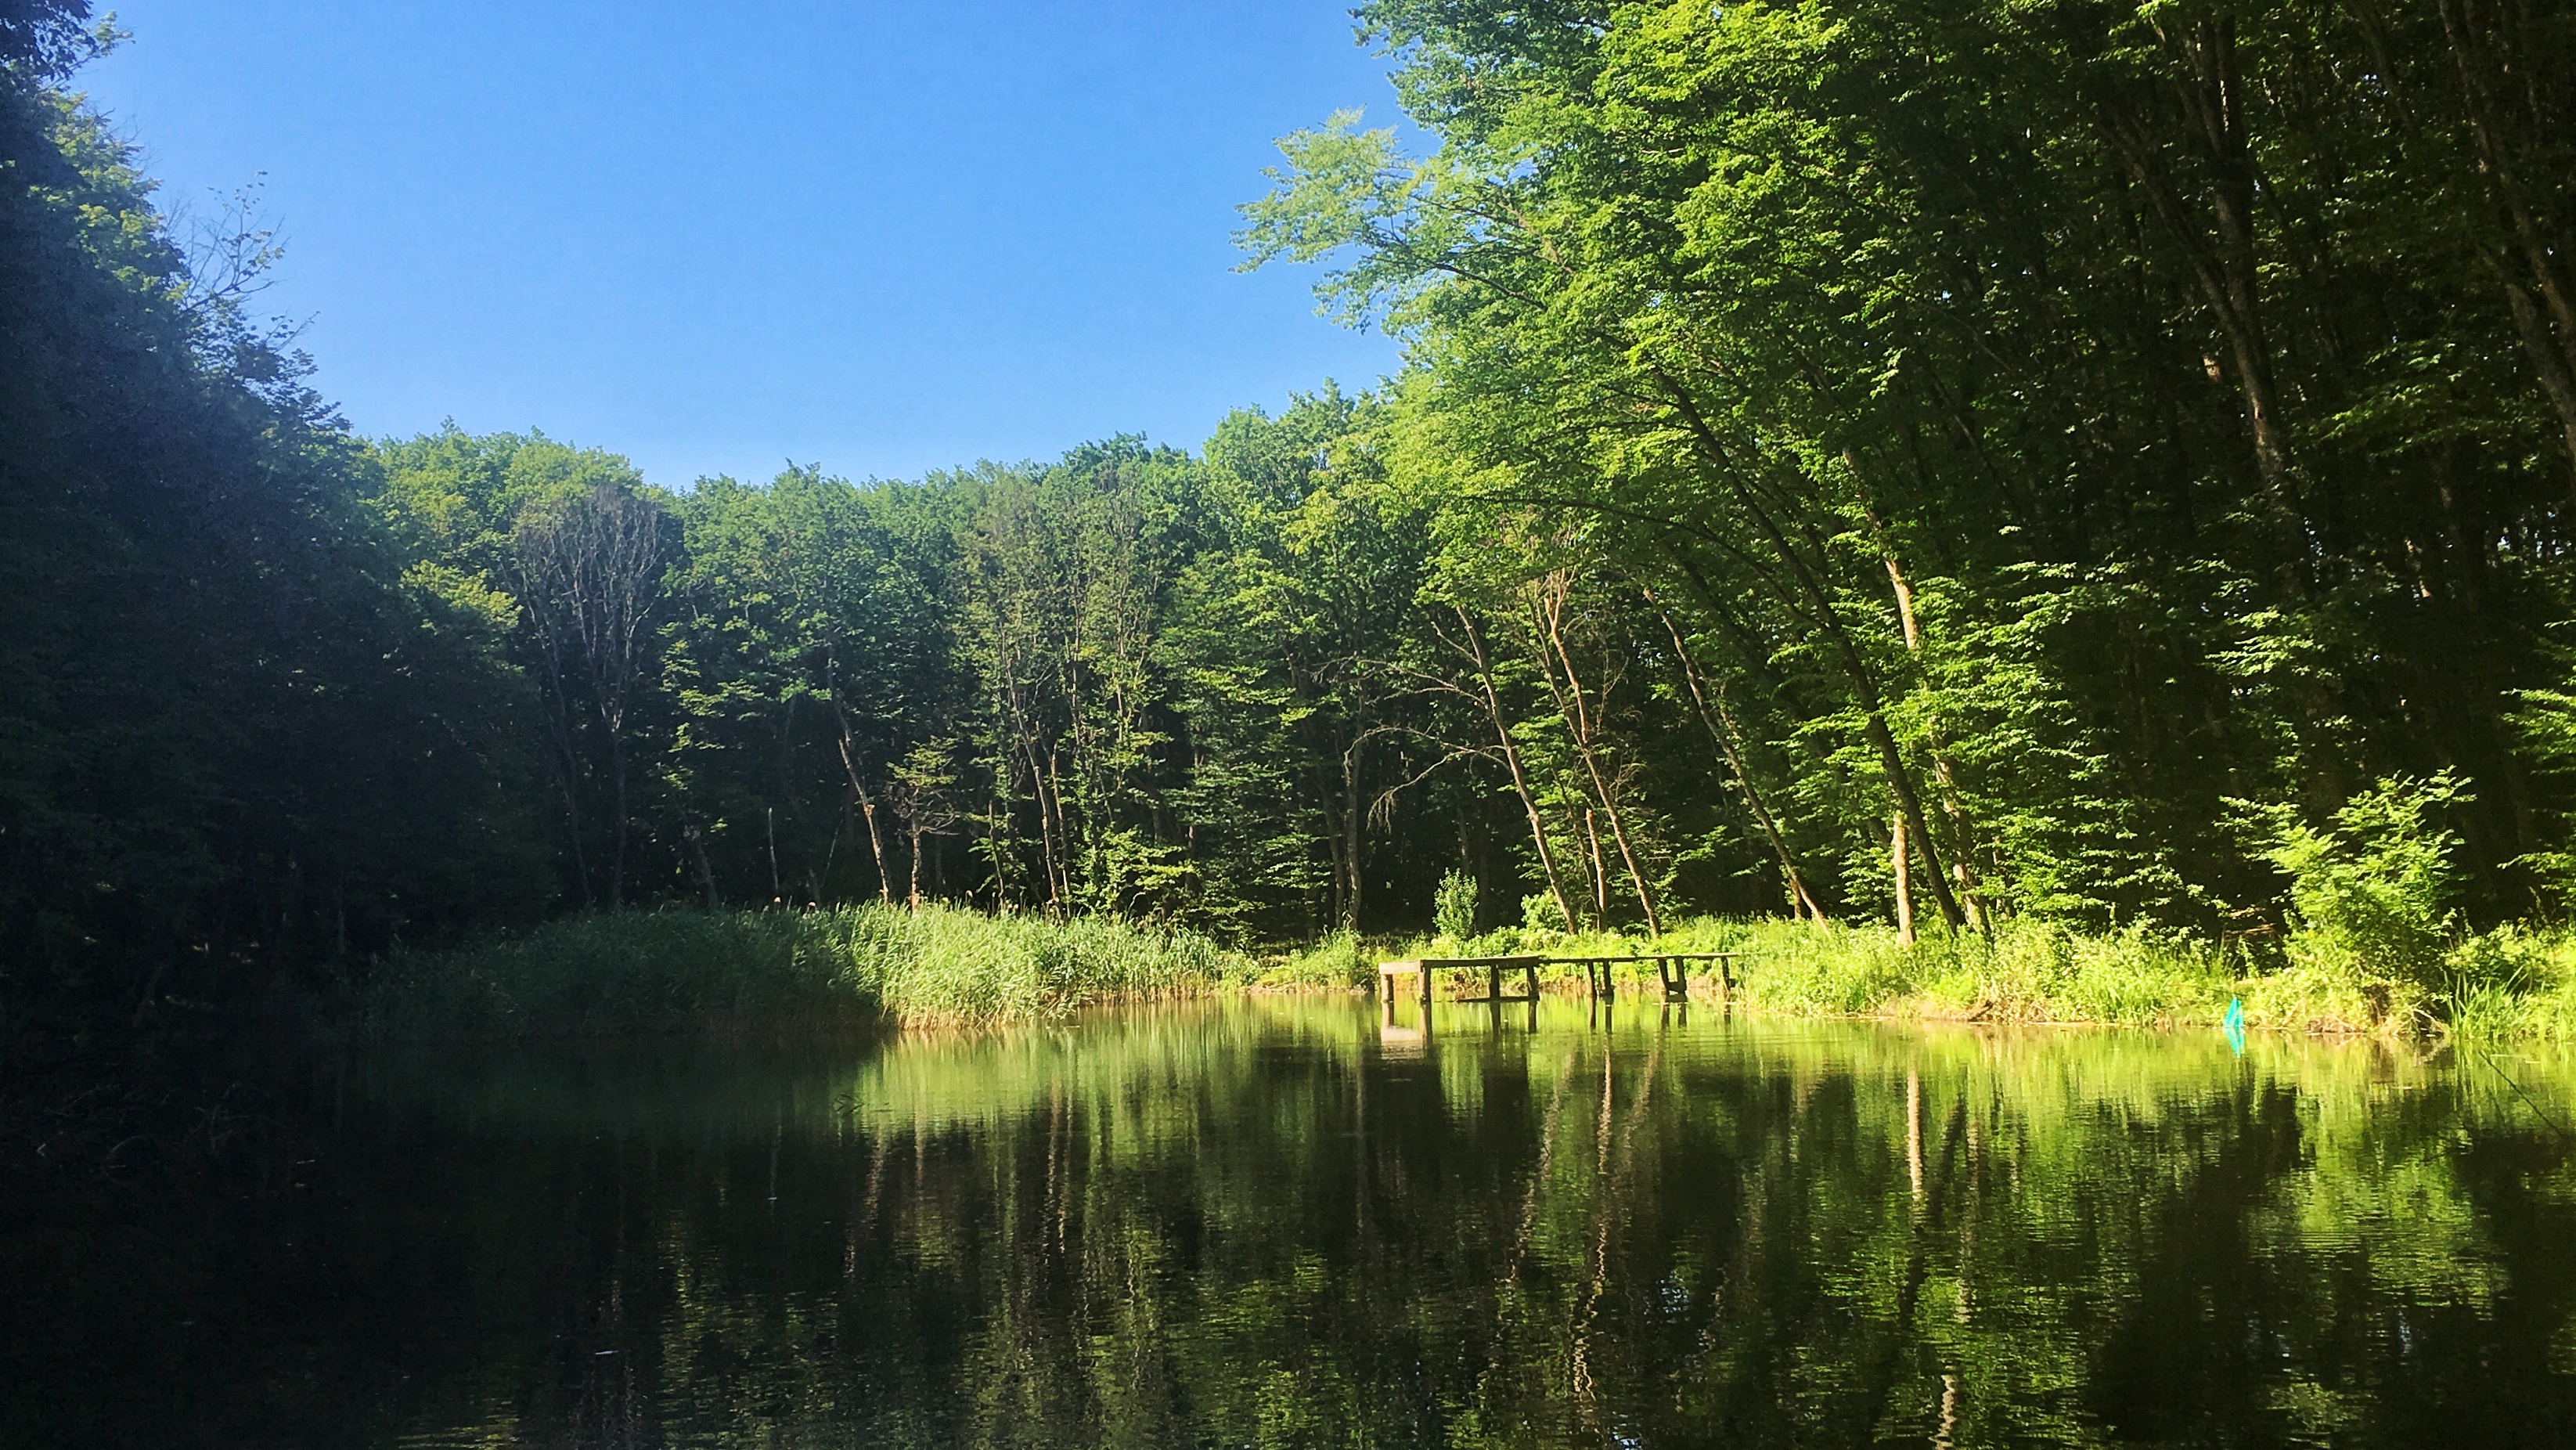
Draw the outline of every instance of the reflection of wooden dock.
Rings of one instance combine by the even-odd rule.
[[[1619,957],[1522,955],[1392,960],[1380,963],[1379,992],[1385,1014],[1392,1020],[1398,977],[1409,976],[1426,1014],[1434,998],[1434,981],[1441,971],[1484,972],[1484,995],[1454,1000],[1498,1008],[1505,1003],[1536,1003],[1539,995],[1538,971],[1543,966],[1583,966],[1587,990],[1595,1002],[1615,1001],[1614,969],[1620,965],[1654,963],[1663,1001],[1687,1002],[1689,993],[1688,976],[1690,963],[1714,963],[1720,1002],[1730,999],[1733,987],[1731,964],[1742,952],[1690,953],[1662,952]],[[1520,995],[1505,995],[1504,977],[1517,973],[1523,978],[1524,990]]]

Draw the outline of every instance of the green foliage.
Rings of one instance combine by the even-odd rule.
[[[1252,984],[1266,988],[1326,989],[1376,986],[1378,963],[1396,954],[1394,950],[1348,931],[1335,931],[1305,947],[1272,960],[1253,977]]]
[[[1954,1020],[2085,1022],[2134,1026],[2214,1024],[2224,1012],[2236,979],[2209,946],[2141,927],[2109,935],[2084,933],[2044,921],[2018,920],[2001,926],[1991,939],[1973,934],[1930,935],[1910,947],[1885,928],[1757,924],[1736,939],[1751,955],[1743,968],[1747,1002],[1762,1010],[1863,1014],[1890,1013]]]
[[[952,908],[931,908],[915,914],[873,906],[815,914],[817,930],[854,975],[898,1021],[970,1023],[1061,1013],[1095,1003],[1202,992],[1249,972],[1249,963],[1197,934],[1087,915],[1059,923],[1028,915],[991,916]]]
[[[2508,99],[2497,77],[2564,51],[2565,17],[2386,18],[2334,7],[2016,9],[1858,0],[1541,12],[1384,0],[1359,11],[1429,149],[1418,157],[1346,114],[1293,137],[1242,238],[1254,259],[1324,263],[1323,300],[1402,332],[1416,366],[1395,392],[1388,453],[1397,484],[1443,500],[1440,592],[1510,621],[1512,589],[1570,565],[1584,612],[1638,659],[1698,656],[1709,723],[1744,811],[1701,818],[1645,715],[1606,710],[1641,784],[1635,895],[1700,860],[1821,890],[1801,911],[1893,913],[1891,817],[1904,817],[1917,915],[1963,926],[2013,913],[2210,926],[2266,874],[2224,831],[2229,798],[2340,799],[2352,779],[2459,769],[2469,897],[2488,915],[2523,905],[2504,866],[2533,817],[2563,810],[2568,780],[2535,789],[2498,725],[2510,691],[2558,685],[2537,629],[2568,613],[2557,551],[2576,405],[2567,339],[2540,329],[2531,299],[2561,285],[2550,261],[2576,239],[2576,214],[2549,185],[2576,93],[2564,67]],[[1624,807],[1621,779],[1528,782],[1533,853],[1571,858],[1554,887],[1598,916],[1608,901],[1579,810]],[[1521,706],[1490,737],[1558,728]],[[1618,625],[1642,591],[1657,603],[1644,628]]]
[[[1475,936],[1478,913],[1478,887],[1473,877],[1460,870],[1453,869],[1443,875],[1434,896],[1433,924],[1435,932],[1441,937],[1463,941]]]
[[[1652,941],[1611,933],[1570,934],[1545,927],[1509,928],[1454,942],[1420,941],[1390,946],[1388,956],[1474,954],[1633,958],[1661,952],[1740,954],[1728,967],[1737,1006],[1759,1013],[1792,1016],[1873,1016],[2004,1023],[2056,1022],[2138,1026],[2215,1025],[2245,983],[2208,943],[2140,925],[2107,935],[2028,918],[2005,923],[1990,938],[1971,933],[1929,935],[1909,945],[1889,926],[1800,923],[1773,917],[1695,917],[1676,922]],[[1545,977],[1567,991],[1580,990],[1581,972],[1572,968],[1549,968]],[[1622,969],[1623,990],[1654,981],[1650,964]],[[1693,964],[1703,992],[1713,991],[1712,966]]]
[[[2329,828],[2312,827],[2285,807],[2256,813],[2270,833],[2264,857],[2289,879],[2293,926],[2289,949],[2294,979],[2326,997],[2340,986],[2366,1003],[2360,1022],[2427,1009],[2434,995],[2448,988],[2449,955],[2464,931],[2455,905],[2452,861],[2459,839],[2432,817],[2465,796],[2464,786],[2447,772],[2425,781],[2396,776],[2358,794],[2335,811]]]
[[[239,216],[217,224],[195,263],[153,202],[133,149],[58,83],[109,37],[82,27],[83,4],[12,5],[0,39],[0,355],[0,566],[12,582],[0,601],[0,957],[5,1009],[148,1026],[164,998],[223,1005],[254,999],[409,934],[525,918],[545,905],[541,859],[520,833],[527,812],[511,790],[514,688],[483,645],[493,611],[432,575],[410,578],[361,495],[374,483],[373,460],[305,381],[310,362],[245,312],[275,246]]]

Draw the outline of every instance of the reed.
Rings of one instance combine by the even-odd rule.
[[[618,1035],[676,1031],[842,1030],[874,1023],[976,1023],[1065,1012],[1099,1001],[1205,992],[1252,975],[1252,963],[1196,934],[1097,918],[998,917],[936,904],[916,912],[874,904],[824,911],[631,911],[567,917],[525,934],[452,950],[396,953],[343,1017],[360,1036],[403,1039]]]

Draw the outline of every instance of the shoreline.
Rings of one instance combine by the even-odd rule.
[[[1653,953],[1737,952],[1729,1009],[1782,1017],[2187,1030],[2218,1027],[2235,1002],[2248,1030],[2306,1035],[2518,1041],[2576,1038],[2576,934],[2509,929],[2460,941],[2451,991],[2310,953],[2296,936],[2273,959],[2249,961],[2210,942],[2140,930],[2096,934],[2027,919],[2002,924],[1990,937],[1961,933],[1904,943],[1891,928],[1759,919],[1696,918],[1654,939],[1502,930],[1467,939],[1331,937],[1290,951],[1233,949],[1185,929],[1086,917],[994,916],[943,904],[919,910],[874,905],[798,911],[640,911],[565,917],[514,937],[380,960],[371,983],[314,1006],[316,1030],[344,1040],[490,1040],[668,1034],[769,1036],[811,1030],[864,1032],[1049,1020],[1092,1007],[1179,997],[1373,991],[1378,960],[1409,956],[1530,954],[1638,958],[1651,993]],[[1579,994],[1581,978],[1572,968],[1543,968],[1542,991]],[[1694,979],[1694,1001],[1715,1001],[1704,976]]]

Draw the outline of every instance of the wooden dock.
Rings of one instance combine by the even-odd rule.
[[[1739,952],[1693,953],[1660,952],[1617,957],[1521,955],[1393,960],[1380,962],[1379,995],[1390,1018],[1397,998],[1396,978],[1413,976],[1415,991],[1426,1013],[1434,999],[1434,980],[1441,971],[1484,972],[1484,995],[1453,999],[1463,1003],[1499,1006],[1508,1003],[1536,1004],[1539,998],[1538,972],[1543,966],[1583,966],[1588,993],[1595,1002],[1615,1001],[1614,971],[1618,966],[1654,964],[1664,1002],[1687,1002],[1689,964],[1713,962],[1721,1003],[1731,998],[1733,987],[1731,963],[1746,954]],[[1505,995],[1505,977],[1519,974],[1525,989],[1518,995]]]

